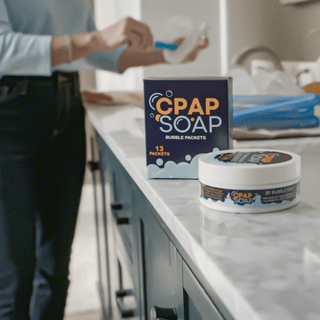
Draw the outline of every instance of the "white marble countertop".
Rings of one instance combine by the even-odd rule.
[[[308,198],[315,198],[316,204],[320,196],[317,197],[319,180],[302,182],[302,191],[305,185],[305,195],[297,206],[284,211],[268,214],[238,214],[215,211],[202,206],[198,199],[198,180],[151,180],[146,178],[145,138],[141,126],[144,110],[133,106],[98,106],[88,105],[87,110],[90,121],[137,184],[188,254],[233,316],[237,320],[320,320],[320,213],[305,202]],[[318,174],[316,169],[320,161],[320,151],[313,153],[302,147],[309,144],[314,146],[319,144],[319,139],[310,138],[273,142],[236,142],[234,148],[255,147],[256,143],[261,147],[272,147],[277,143],[278,149],[295,151],[304,155],[309,162],[302,168],[302,173],[311,177]]]

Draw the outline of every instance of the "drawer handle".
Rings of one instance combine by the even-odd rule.
[[[116,211],[124,209],[123,208],[121,203],[115,202],[116,203],[112,203],[111,206],[112,211]]]
[[[93,172],[99,169],[100,167],[100,166],[99,162],[93,161],[89,161],[87,162],[89,167],[92,172]]]
[[[112,213],[116,220],[118,226],[119,225],[125,225],[129,224],[129,218],[127,217],[118,217],[117,215],[117,211],[119,211],[123,209],[123,207],[121,203],[118,203],[116,202],[111,204],[111,209]]]
[[[116,300],[118,308],[121,314],[121,317],[124,318],[129,318],[134,316],[134,310],[132,309],[122,309],[122,299],[127,296],[132,296],[133,294],[132,290],[122,290],[124,289],[116,291]]]
[[[153,306],[151,309],[150,314],[150,320],[155,320],[159,319],[168,320],[178,320],[177,313],[175,308],[162,308],[157,306]]]

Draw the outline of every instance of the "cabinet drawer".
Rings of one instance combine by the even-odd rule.
[[[183,262],[183,279],[184,301],[184,306],[185,320],[222,320],[224,319],[206,293],[185,262]]]
[[[110,280],[109,265],[109,250],[107,238],[107,226],[104,202],[104,187],[102,183],[103,177],[98,165],[99,161],[98,152],[98,147],[96,138],[93,134],[90,138],[91,161],[89,164],[92,176],[93,197],[94,203],[94,214],[95,220],[98,260],[98,273],[99,277],[98,284],[98,293],[101,301],[102,313],[105,319],[109,319],[111,314],[110,291],[109,278]]]
[[[132,204],[133,206],[132,193],[131,182],[126,172],[119,166],[115,166],[111,171],[111,185],[112,191],[110,207],[111,212],[118,230],[121,236],[127,251],[132,261],[133,235],[133,215]]]
[[[144,315],[146,320],[165,319],[173,319],[171,315],[170,317],[161,316],[160,309],[168,313],[172,313],[176,315],[177,319],[183,319],[183,306],[182,283],[182,260],[177,250],[161,227],[153,216],[152,209],[147,207],[140,210],[145,210],[145,214],[141,218],[140,222],[141,226],[142,263],[144,291]],[[157,309],[160,313],[157,313]]]
[[[135,277],[134,272],[134,268],[125,248],[123,247],[123,243],[115,241],[114,244],[115,263],[115,267],[113,271],[113,275],[116,279],[115,283],[111,292],[112,298],[114,301],[114,319],[127,319],[138,320],[140,312],[140,304],[139,287],[136,287],[134,279]]]
[[[105,174],[108,186],[107,203],[107,210],[112,213],[114,224],[119,232],[128,254],[132,261],[133,239],[133,229],[132,224],[133,218],[132,201],[132,191],[131,178],[102,139],[99,136],[100,142],[99,140],[103,171]]]

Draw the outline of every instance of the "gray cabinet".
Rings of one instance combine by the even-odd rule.
[[[110,280],[109,284],[112,310],[109,316],[108,320],[127,319],[140,319],[140,295],[138,275],[138,266],[137,241],[134,239],[136,224],[133,212],[133,204],[132,181],[130,177],[104,142],[100,138],[100,169],[101,173],[104,178],[105,206],[105,213],[107,224],[109,255],[109,260]]]
[[[97,222],[97,227],[100,269],[105,269],[104,274],[100,273],[99,287],[103,287],[100,293],[108,298],[102,297],[102,301],[105,319],[111,320],[128,319],[154,320],[159,319],[200,320],[214,320],[231,319],[230,317],[224,318],[197,278],[195,268],[190,268],[187,262],[189,258],[177,248],[176,241],[156,211],[101,137],[98,137],[100,156],[101,189],[103,194],[101,207],[103,212]],[[101,227],[105,235],[101,236]],[[107,255],[101,254],[107,251]],[[97,202],[96,207],[100,207]]]
[[[103,177],[104,177],[99,169],[99,163],[98,146],[92,136],[91,138],[90,145],[90,155],[91,161],[88,163],[92,173],[92,179],[94,203],[94,213],[96,229],[98,260],[98,276],[99,274],[98,288],[99,296],[101,301],[103,317],[105,318],[109,318],[112,309],[111,307],[110,284],[109,259],[109,247],[108,249],[109,242],[107,238],[107,217],[105,207],[105,201],[104,197],[105,195]]]
[[[157,310],[159,318],[164,308],[167,313],[177,316],[177,319],[183,319],[184,317],[182,286],[182,259],[175,247],[154,217],[155,213],[149,205],[147,201],[139,201],[139,209],[141,237],[141,266],[143,271],[143,275],[144,305],[144,309],[145,319],[156,320]],[[136,195],[142,197],[142,195],[136,191]]]
[[[224,319],[206,293],[200,284],[197,280],[188,266],[183,262],[183,280],[184,302],[184,311],[185,316],[184,320],[222,320]]]

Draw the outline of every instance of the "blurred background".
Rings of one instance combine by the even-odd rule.
[[[129,70],[123,75],[116,75],[103,71],[91,71],[91,77],[87,72],[82,86],[96,89],[100,91],[117,90],[142,90],[142,78],[152,76],[216,76],[226,74],[232,66],[232,62],[242,53],[251,48],[266,47],[276,54],[277,58],[282,61],[316,61],[320,53],[320,32],[310,33],[313,29],[320,28],[320,2],[309,0],[229,0],[174,0],[94,0],[93,4],[98,30],[107,27],[124,17],[129,16],[145,22],[150,26],[156,40],[171,41],[189,31],[191,27],[196,28],[204,21],[210,26],[209,35],[210,47],[201,53],[200,57],[193,63],[181,66],[158,66]],[[271,56],[265,52],[257,52],[250,55],[249,60]]]

